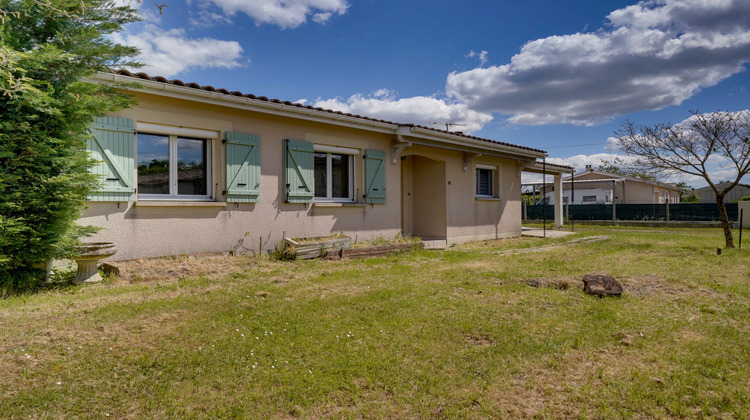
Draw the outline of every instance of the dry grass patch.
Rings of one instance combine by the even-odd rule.
[[[484,399],[496,406],[502,408],[505,416],[529,418],[546,417],[564,418],[587,417],[586,413],[596,413],[602,407],[598,407],[602,402],[600,393],[606,394],[607,384],[611,381],[630,381],[630,371],[647,369],[647,365],[639,355],[616,346],[610,346],[595,352],[579,350],[573,350],[561,355],[552,355],[547,358],[546,366],[530,367],[507,378],[508,382],[495,387],[490,387]],[[614,396],[610,395],[612,406],[616,407],[620,404]]]
[[[118,276],[120,280],[130,283],[161,281],[175,281],[181,278],[188,278],[203,277],[211,279],[216,279],[245,272],[256,267],[255,260],[245,256],[212,255],[210,256],[181,256],[123,261],[109,263],[119,269]]]

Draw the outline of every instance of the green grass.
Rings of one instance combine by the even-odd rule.
[[[0,417],[42,418],[77,417],[239,418],[342,417],[406,418],[423,417],[474,418],[503,417],[750,417],[750,250],[726,250],[718,257],[715,249],[724,242],[719,229],[659,229],[576,227],[577,235],[559,239],[524,238],[468,244],[445,251],[421,251],[365,260],[280,262],[248,259],[249,269],[217,279],[203,277],[131,283],[116,280],[92,287],[71,287],[0,300]],[[627,291],[621,299],[597,299],[582,293],[580,277],[589,273],[607,273],[622,281]],[[610,239],[589,244],[564,245],[572,238],[606,234]],[[574,285],[566,289],[528,286],[529,278]],[[540,252],[520,252],[525,248],[555,245]]]

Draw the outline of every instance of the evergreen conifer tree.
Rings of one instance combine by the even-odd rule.
[[[0,0],[0,295],[15,291],[32,289],[40,283],[41,273],[31,268],[33,264],[71,255],[79,237],[93,230],[75,225],[86,197],[97,186],[98,180],[87,171],[92,163],[86,151],[87,130],[97,117],[132,105],[134,100],[114,87],[87,82],[86,78],[99,71],[107,71],[110,66],[135,65],[130,60],[138,50],[114,43],[106,36],[122,29],[122,25],[139,19],[131,7],[119,6],[110,0]]]

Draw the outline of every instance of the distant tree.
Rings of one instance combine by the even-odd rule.
[[[684,182],[680,182],[675,185],[680,191],[680,203],[698,203],[700,200],[700,198],[695,192],[691,186]]]
[[[629,167],[621,158],[616,158],[611,162],[605,159],[601,160],[597,170],[602,172],[606,172],[619,175],[643,180],[656,182],[659,178],[657,173],[648,171],[643,168],[637,168]]]
[[[691,112],[692,116],[679,124],[662,123],[652,126],[638,125],[626,120],[621,129],[615,132],[619,140],[620,148],[628,154],[635,157],[633,167],[665,174],[682,173],[702,177],[714,191],[727,247],[734,248],[734,241],[724,199],[727,193],[739,183],[743,176],[750,172],[750,111],[733,112],[725,111],[718,111],[713,113],[703,114]],[[716,156],[723,158],[736,172],[736,177],[721,190],[712,180],[708,172],[707,163],[709,159]]]
[[[522,195],[522,200],[525,204],[529,205],[533,205],[534,203],[539,201],[541,199],[539,193],[533,195],[529,193]]]
[[[87,172],[92,163],[86,150],[87,129],[96,117],[130,106],[135,101],[114,87],[83,81],[98,71],[106,71],[108,66],[137,65],[127,59],[137,53],[137,49],[113,43],[106,35],[122,30],[122,25],[139,19],[134,10],[109,0],[0,0],[0,295],[8,292],[32,288],[39,283],[39,276],[31,267],[33,263],[72,255],[77,238],[92,230],[75,225],[86,197],[98,183],[97,178]]]

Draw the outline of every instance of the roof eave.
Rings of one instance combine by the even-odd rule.
[[[374,120],[359,116],[354,116],[332,111],[316,109],[278,102],[255,99],[245,96],[235,96],[219,92],[172,84],[113,73],[96,73],[91,81],[110,84],[126,83],[139,85],[139,88],[125,88],[129,90],[174,98],[253,111],[278,116],[290,117],[303,120],[371,131],[386,134],[395,134],[404,129],[407,125]],[[548,155],[545,151],[502,143],[491,140],[482,140],[465,136],[408,125],[411,136],[431,142],[433,146],[440,147],[441,143],[465,148],[492,151],[518,159],[530,159],[543,158]]]
[[[368,130],[384,133],[392,133],[399,125],[350,116],[333,112],[326,112],[288,104],[254,99],[244,96],[236,96],[185,86],[174,85],[157,81],[147,80],[109,73],[97,73],[93,78],[95,82],[114,83],[137,83],[140,88],[130,90],[181,99],[186,99],[205,103],[244,109],[250,108],[254,111],[274,115],[292,117],[317,122],[333,123],[337,125],[359,128],[367,127]]]
[[[470,146],[477,149],[490,150],[503,154],[508,155],[508,157],[524,159],[525,158],[544,159],[547,155],[546,151],[505,144],[493,141],[487,141],[438,131],[438,132],[419,127],[410,127],[410,135],[420,138],[433,139],[438,142],[445,143],[457,146]]]

